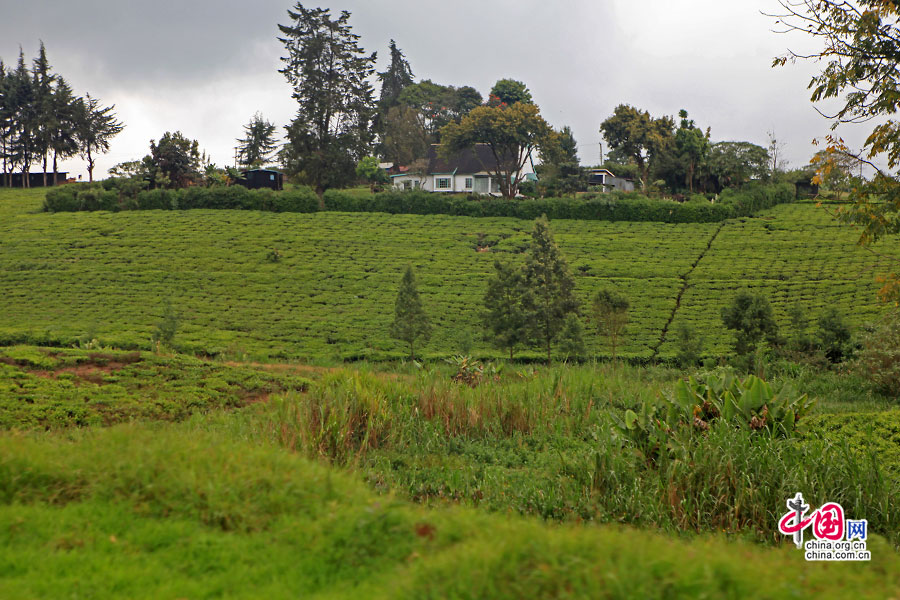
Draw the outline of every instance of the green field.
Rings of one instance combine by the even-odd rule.
[[[161,317],[163,299],[169,299],[182,318],[175,346],[186,352],[233,358],[326,360],[399,357],[404,348],[387,334],[399,277],[407,264],[416,266],[425,305],[436,327],[425,355],[444,356],[458,353],[463,338],[474,339],[476,355],[499,355],[481,340],[480,303],[494,259],[515,260],[527,243],[531,223],[509,219],[345,213],[283,214],[236,211],[159,211],[40,214],[42,191],[0,191],[0,285],[4,290],[5,309],[0,314],[0,342],[67,346],[88,338],[123,349],[150,349],[151,332]],[[705,336],[707,354],[718,356],[728,348],[731,338],[721,325],[720,310],[742,286],[769,292],[782,325],[788,308],[798,302],[814,317],[824,307],[835,306],[856,326],[876,318],[880,308],[875,293],[880,258],[854,246],[854,233],[811,204],[777,206],[756,218],[738,219],[724,225],[554,221],[553,232],[577,278],[577,292],[585,302],[603,285],[618,288],[630,297],[632,309],[624,354],[648,359],[658,347],[662,357],[672,355],[671,332],[661,346],[663,332],[687,321]],[[606,354],[605,348],[591,335],[592,353]],[[277,263],[266,258],[274,247],[283,255]]]

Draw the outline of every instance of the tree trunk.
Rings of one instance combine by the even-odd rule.
[[[509,359],[511,363],[514,359],[514,350],[512,346],[509,349],[510,356]]]
[[[56,150],[54,150],[53,157],[53,184],[55,187],[58,183],[58,169],[57,162],[58,154]]]
[[[324,198],[324,194],[325,188],[320,184],[316,186],[315,191],[318,197],[319,201],[319,209],[321,212],[325,210]]]
[[[91,154],[90,149],[88,149],[87,156],[87,166],[89,177],[89,182],[93,182],[93,175],[94,161]]]
[[[549,336],[546,341],[547,343],[546,347],[547,351],[547,365],[550,366],[552,361],[551,352],[552,347],[551,344],[551,340]]]
[[[43,172],[43,187],[46,188],[47,186],[47,153],[45,152],[43,156],[42,164]]]

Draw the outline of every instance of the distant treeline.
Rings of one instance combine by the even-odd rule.
[[[113,179],[102,184],[73,184],[48,190],[43,210],[50,212],[148,210],[231,209],[310,213],[324,211],[349,212],[380,212],[392,214],[438,214],[456,216],[534,219],[544,214],[551,219],[565,219],[683,223],[719,222],[731,218],[749,216],[760,210],[795,200],[795,187],[789,184],[749,184],[738,190],[726,189],[713,202],[701,196],[685,202],[649,198],[636,193],[614,193],[576,198],[517,199],[511,200],[461,195],[440,194],[418,191],[391,191],[370,195],[358,195],[331,189],[324,194],[324,209],[313,189],[303,187],[279,192],[268,190],[249,190],[240,186],[224,187],[144,190],[132,195],[115,188]]]

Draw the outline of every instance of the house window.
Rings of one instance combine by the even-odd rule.
[[[419,180],[415,180],[414,183],[414,188],[416,189],[420,189],[421,185],[421,183]]]
[[[411,190],[412,188],[412,182],[408,180],[404,180],[406,181],[403,181],[403,189],[406,190]]]
[[[470,191],[473,187],[474,180],[470,177],[466,177],[468,178],[465,178],[465,189]]]
[[[439,190],[447,190],[451,189],[451,178],[447,177],[435,177],[435,188]]]

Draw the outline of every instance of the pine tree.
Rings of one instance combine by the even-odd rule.
[[[528,341],[528,317],[526,310],[528,290],[525,285],[525,276],[523,268],[501,263],[498,259],[494,264],[495,273],[488,281],[487,289],[484,299],[485,310],[482,314],[483,323],[490,336],[495,347],[509,352],[509,359],[513,361],[515,349]]]
[[[248,124],[244,126],[245,137],[237,140],[239,144],[238,149],[238,162],[240,166],[253,167],[261,166],[270,161],[277,146],[277,142],[275,138],[275,125],[265,120],[261,114],[257,112]]]
[[[569,315],[578,313],[579,304],[574,294],[575,282],[569,271],[568,266],[553,238],[546,215],[535,220],[530,250],[525,267],[525,284],[529,292],[527,296],[526,311],[531,330],[531,337],[542,344],[546,350],[548,365],[552,359],[552,345],[557,339]]]
[[[63,77],[59,76],[56,80],[56,84],[52,96],[52,108],[54,117],[50,129],[50,150],[53,155],[53,184],[56,185],[58,169],[58,159],[66,159],[76,155],[79,149],[77,137],[78,123],[78,113],[79,99],[74,97],[73,91]]]
[[[9,171],[7,150],[10,124],[9,111],[9,94],[8,87],[10,79],[7,76],[5,63],[0,58],[0,156],[3,162],[3,179],[0,183],[0,186],[9,186]]]
[[[114,105],[101,108],[99,100],[87,94],[84,100],[79,103],[77,137],[80,153],[87,162],[89,181],[93,181],[93,171],[95,164],[94,154],[108,152],[112,138],[123,130],[124,126],[121,122],[117,121],[113,112]]]
[[[357,161],[369,154],[373,136],[371,126],[374,109],[373,90],[368,80],[374,72],[375,53],[367,56],[358,45],[359,36],[352,33],[348,22],[351,13],[343,10],[337,19],[332,19],[328,9],[306,9],[299,2],[293,11],[287,11],[292,21],[290,25],[278,25],[285,37],[279,38],[288,52],[282,72],[293,88],[293,97],[298,103],[297,115],[287,130],[288,142],[283,149],[282,156],[289,173],[314,187],[321,200],[326,189],[341,186],[353,180]]]
[[[35,127],[37,116],[34,87],[32,77],[25,63],[24,52],[20,49],[19,57],[16,69],[6,77],[10,111],[9,140],[8,152],[13,169],[17,166],[21,166],[23,177],[23,187],[30,187],[29,177],[30,167],[34,161],[36,144],[35,135]]]
[[[431,326],[419,296],[412,266],[410,264],[407,268],[401,281],[395,307],[395,317],[390,330],[392,337],[408,344],[410,349],[410,359],[415,359],[415,343],[419,340],[426,342],[430,338]]]
[[[52,132],[55,127],[55,115],[53,103],[53,85],[57,76],[52,74],[44,43],[40,41],[39,56],[33,62],[33,84],[35,109],[34,137],[35,145],[34,150],[35,158],[40,158],[42,162],[43,180],[43,186],[47,187],[47,163],[51,145]]]
[[[414,77],[409,64],[402,52],[398,49],[394,40],[392,38],[390,45],[391,62],[386,71],[377,73],[378,78],[381,82],[381,90],[379,104],[380,112],[385,113],[389,108],[398,104],[398,99],[403,89],[414,83]]]

